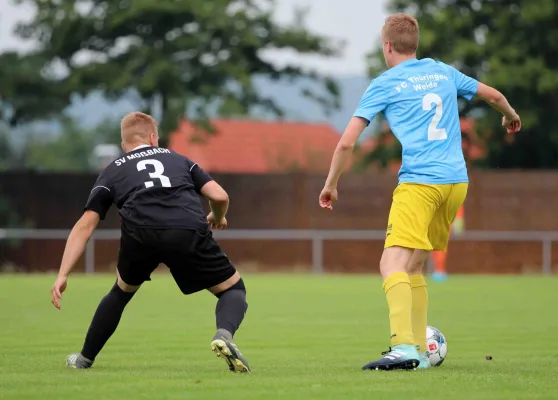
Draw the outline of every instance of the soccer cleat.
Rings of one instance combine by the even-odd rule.
[[[397,345],[385,352],[382,352],[383,357],[377,361],[371,362],[362,367],[363,370],[415,370],[419,365],[419,355],[415,346],[403,344],[401,345]]]
[[[69,355],[68,355],[66,359],[66,364],[68,368],[81,369],[85,369],[89,368],[93,365],[93,361],[90,360],[84,357],[79,353],[73,353]]]
[[[251,369],[245,357],[243,356],[238,347],[232,340],[220,335],[220,336],[215,337],[211,344],[211,349],[218,357],[222,357],[227,363],[230,371],[241,373],[251,373]]]
[[[426,352],[419,352],[419,364],[417,368],[418,369],[427,369],[431,367],[430,362],[426,354]]]

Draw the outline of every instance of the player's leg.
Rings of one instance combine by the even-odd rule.
[[[393,246],[385,249],[380,262],[380,269],[383,279],[383,287],[389,307],[389,312],[391,339],[391,346],[404,345],[410,345],[414,344],[410,315],[410,310],[412,303],[409,277],[405,269],[406,265],[412,257],[413,250],[409,248],[397,246]]]
[[[66,362],[68,367],[75,368],[87,368],[91,367],[97,356],[116,329],[126,306],[144,281],[148,280],[151,273],[158,265],[156,258],[145,245],[137,241],[123,232],[120,249],[116,282],[109,292],[101,301],[98,306],[86,335],[83,347],[80,353],[73,353],[68,356]]]
[[[140,286],[127,285],[118,275],[117,281],[109,292],[101,301],[98,306],[86,335],[83,347],[80,353],[76,353],[70,354],[67,358],[67,366],[73,368],[90,368],[98,354],[115,331],[118,325],[125,307],[134,295]]]
[[[468,187],[468,183],[460,183],[449,185],[439,185],[444,192],[444,201],[436,212],[429,227],[428,233],[428,237],[433,247],[433,251],[446,253],[450,237],[451,227],[456,217],[466,198]]]
[[[428,239],[428,228],[433,216],[441,201],[440,194],[435,187],[427,185],[401,184],[395,190],[389,217],[384,253],[380,262],[380,270],[384,280],[383,287],[388,302],[391,334],[391,348],[383,358],[365,365],[362,369],[412,369],[418,365],[418,354],[415,343],[412,326],[412,289],[407,267],[412,259],[415,249],[431,250],[432,247]]]
[[[215,311],[216,325],[217,331],[212,340],[211,348],[219,357],[223,357],[232,372],[250,372],[250,367],[246,359],[242,354],[233,340],[235,334],[244,319],[248,306],[246,299],[246,289],[242,279],[228,258],[222,251],[212,236],[211,231],[204,232],[192,231],[183,231],[181,232],[169,232],[169,242],[177,242],[180,246],[174,251],[165,254],[165,263],[169,268],[178,286],[184,294],[189,294],[206,289],[215,295],[218,299]]]
[[[215,337],[225,337],[231,340],[242,323],[248,307],[246,299],[246,290],[244,282],[238,273],[236,273],[225,281],[208,289],[212,293],[218,298],[215,311],[217,332]]]
[[[413,331],[417,345],[419,346],[420,368],[429,368],[430,365],[426,356],[426,334],[427,320],[428,298],[426,283],[423,274],[427,253],[416,250],[413,260],[408,267],[412,290],[412,298],[413,304],[412,311]],[[434,250],[441,254],[446,254],[448,244],[450,236],[451,225],[455,218],[459,209],[462,205],[465,199],[468,185],[464,184],[444,185],[441,184],[439,188],[443,194],[444,200],[436,212],[429,227],[428,238]]]
[[[411,288],[412,302],[411,316],[413,333],[415,342],[418,347],[420,364],[418,368],[424,369],[430,366],[425,353],[426,349],[426,333],[427,321],[428,299],[427,287],[424,275],[425,266],[429,253],[424,250],[415,250],[411,259],[406,269],[409,275],[410,284]]]
[[[451,226],[455,219],[467,196],[467,190],[469,186],[467,183],[459,183],[451,185],[439,185],[445,192],[445,200],[436,212],[428,229],[428,237],[435,251],[446,252],[448,248],[451,230]]]
[[[247,360],[240,351],[233,339],[234,335],[240,326],[245,316],[248,306],[246,299],[246,289],[243,281],[237,271],[234,275],[225,281],[208,289],[212,293],[218,298],[215,313],[217,331],[213,338],[211,345],[212,351],[219,357],[224,358],[228,365],[230,370],[236,372],[250,372],[250,366]]]

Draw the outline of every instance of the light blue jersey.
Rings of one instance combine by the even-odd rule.
[[[372,81],[362,98],[354,116],[371,121],[378,113],[383,112],[393,132],[402,145],[402,166],[399,172],[399,183],[405,182],[429,184],[444,184],[468,182],[468,175],[462,149],[457,97],[461,96],[469,101],[477,92],[478,82],[446,64],[430,59],[410,59],[388,70]]]

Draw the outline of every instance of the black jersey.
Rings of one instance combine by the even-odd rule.
[[[129,225],[161,229],[198,229],[207,227],[204,211],[198,194],[203,186],[213,179],[195,163],[185,157],[165,148],[146,146],[142,146],[113,161],[100,174],[89,196],[84,210],[96,211],[103,220],[112,203],[116,205],[124,222]]]

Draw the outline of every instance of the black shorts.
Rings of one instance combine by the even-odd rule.
[[[126,226],[123,222],[118,265],[118,270],[121,278],[127,284],[137,286],[150,279],[151,273],[161,264],[166,264],[181,291],[185,294],[191,294],[219,284],[233,276],[236,271],[234,267],[212,236],[212,230],[160,229],[141,228]]]

